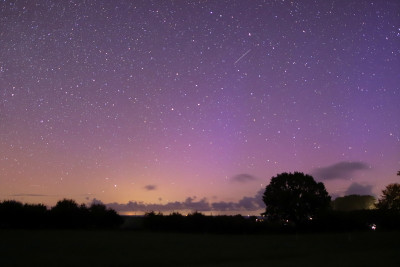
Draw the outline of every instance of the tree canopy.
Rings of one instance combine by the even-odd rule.
[[[380,209],[395,210],[400,211],[400,184],[396,183],[392,183],[392,184],[387,185],[385,189],[382,192],[382,196],[379,198],[377,206]]]
[[[293,173],[281,173],[271,179],[270,184],[266,188],[263,196],[263,200],[266,205],[265,215],[272,220],[290,221],[296,223],[303,222],[309,220],[322,211],[329,209],[331,199],[323,183],[317,183],[312,176],[299,172],[295,172]]]

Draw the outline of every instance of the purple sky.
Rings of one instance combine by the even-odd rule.
[[[101,201],[125,212],[138,212],[151,209],[164,210],[211,210],[215,212],[228,211],[245,214],[263,209],[260,195],[272,176],[282,172],[299,171],[313,175],[316,180],[323,182],[333,197],[353,193],[378,195],[387,184],[400,181],[396,174],[400,167],[400,2],[396,0],[364,1],[360,0],[332,1],[221,1],[57,1],[7,0],[0,3],[0,198],[51,205],[63,198],[72,198],[79,202]]]

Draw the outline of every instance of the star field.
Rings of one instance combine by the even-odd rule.
[[[355,169],[349,175],[329,179],[314,177],[324,182],[331,195],[344,195],[351,186],[361,189],[356,193],[378,195],[385,185],[395,181],[400,165],[400,2],[394,1],[75,1],[13,1],[0,2],[0,198],[51,204],[64,197],[73,198],[80,202],[96,200],[121,204],[131,201],[160,204],[198,200],[209,203],[235,203],[247,196],[253,196],[268,184],[270,178],[280,172],[299,171],[309,173],[341,162],[358,163],[368,167]],[[238,174],[250,178],[235,180]]]

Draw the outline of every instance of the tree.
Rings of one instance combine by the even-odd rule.
[[[70,199],[64,199],[59,201],[58,201],[56,205],[51,209],[53,212],[68,213],[76,213],[78,210],[79,212],[79,207],[77,203],[74,200]]]
[[[90,207],[89,209],[90,217],[92,225],[99,227],[114,227],[119,225],[123,223],[122,217],[121,217],[117,214],[115,210],[111,209],[107,209],[107,208],[104,204],[98,203],[93,203]]]
[[[24,204],[24,223],[25,227],[33,228],[42,227],[46,226],[47,212],[47,208],[45,205],[41,204]]]
[[[380,209],[389,210],[393,210],[400,211],[400,184],[396,183],[392,183],[392,184],[387,185],[385,189],[382,191],[382,195],[380,199],[378,201],[377,207]]]
[[[57,202],[56,206],[53,207],[50,211],[51,217],[52,215],[54,225],[57,227],[76,228],[80,228],[84,227],[88,225],[88,218],[89,212],[87,207],[83,204],[79,206],[74,200],[70,199],[64,199]]]
[[[21,226],[22,223],[23,225],[23,213],[24,211],[23,204],[17,201],[13,200],[7,200],[0,203],[0,226],[3,227],[17,227]]]
[[[375,197],[374,197],[370,195],[349,195],[342,197],[338,197],[333,201],[332,202],[332,206],[334,210],[343,211],[364,210],[366,210],[374,208],[375,204]]]
[[[263,195],[263,200],[266,205],[266,211],[262,214],[266,216],[271,220],[286,221],[296,223],[300,223],[311,219],[323,211],[329,209],[331,199],[327,192],[323,183],[317,183],[312,176],[297,172],[294,173],[282,173],[272,178]]]

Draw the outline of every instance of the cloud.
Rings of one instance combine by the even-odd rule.
[[[20,194],[14,194],[10,196],[17,197],[44,197],[49,195],[41,194],[35,194],[24,193]]]
[[[346,189],[345,195],[355,195],[353,194],[360,195],[373,195],[372,190],[373,186],[371,185],[363,185],[356,183],[352,183],[347,190]]]
[[[224,211],[244,211],[242,210],[251,211],[261,210],[265,208],[265,205],[262,199],[262,196],[264,192],[264,189],[260,189],[255,196],[251,197],[244,197],[237,202],[216,202],[211,204],[213,210]]]
[[[184,202],[169,202],[165,204],[157,204],[138,202],[134,201],[130,201],[124,204],[118,203],[109,203],[104,205],[115,210],[118,212],[143,212],[158,211],[162,212],[185,211],[197,211],[201,212],[208,211],[254,211],[263,210],[265,206],[262,200],[262,195],[264,191],[262,188],[255,196],[251,197],[244,197],[237,202],[223,202],[225,201],[211,203],[205,198],[196,201],[196,197],[190,197],[186,198]],[[104,204],[99,200],[93,198],[92,203],[99,204]]]
[[[144,188],[148,191],[152,191],[157,189],[157,186],[155,185],[146,185]]]
[[[340,162],[326,167],[315,169],[312,174],[318,179],[322,180],[343,179],[349,179],[352,174],[356,171],[369,169],[369,165],[363,162]]]
[[[238,174],[231,178],[231,181],[234,182],[244,183],[251,182],[257,180],[257,178],[249,174]]]
[[[119,212],[133,211],[138,212],[147,212],[154,211],[165,212],[170,211],[168,212],[184,210],[201,211],[207,211],[211,210],[209,204],[206,199],[202,199],[198,201],[194,201],[194,199],[189,197],[185,201],[181,202],[169,202],[165,204],[157,204],[138,202],[134,201],[130,201],[126,204],[114,203],[105,204],[106,206],[115,210]],[[104,204],[99,200],[93,199],[92,203],[99,203]]]

